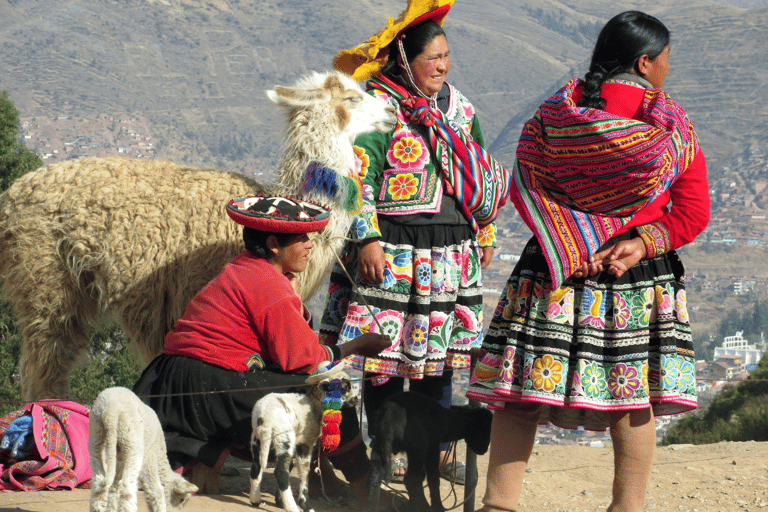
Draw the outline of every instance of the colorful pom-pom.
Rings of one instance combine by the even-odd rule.
[[[341,421],[341,412],[340,414],[342,391],[342,381],[339,379],[332,379],[328,385],[328,390],[325,397],[322,402],[323,409],[321,439],[320,437],[321,449],[326,452],[330,452],[334,450],[339,446],[340,440],[340,432],[339,425]]]

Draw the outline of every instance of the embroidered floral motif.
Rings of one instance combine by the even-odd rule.
[[[631,313],[638,326],[645,327],[649,325],[655,303],[653,289],[648,288],[648,289],[643,290],[632,298]]]
[[[656,287],[656,306],[658,315],[670,315],[673,311],[672,286],[666,283],[663,287],[658,285]]]
[[[368,223],[362,218],[358,217],[354,219],[350,228],[350,232],[351,238],[358,240],[364,238],[368,230]]]
[[[370,158],[366,152],[363,148],[357,146],[353,146],[353,150],[356,158],[360,161],[360,166],[359,175],[361,179],[365,179],[370,165]]]
[[[672,356],[661,355],[661,379],[660,386],[662,390],[675,390],[678,380],[678,363],[676,357]]]
[[[408,200],[418,192],[419,181],[412,173],[405,173],[403,174],[397,174],[389,180],[388,189],[388,194],[391,195],[394,200]]]
[[[641,381],[637,369],[629,366],[623,363],[619,363],[609,371],[608,386],[615,398],[622,399],[632,398],[641,385]]]
[[[482,331],[482,309],[475,311],[464,305],[456,304],[454,311],[454,325],[452,335],[452,342],[461,345],[471,345],[478,337],[478,333]]]
[[[581,380],[584,391],[587,396],[597,398],[602,396],[607,386],[605,371],[603,367],[595,363],[590,363],[585,365],[584,369],[582,373],[583,376]]]
[[[431,287],[431,281],[432,267],[430,258],[424,256],[420,256],[414,262],[414,273],[415,285],[418,293],[423,294],[429,294]]]
[[[675,303],[675,310],[677,317],[680,322],[687,323],[689,322],[689,320],[686,303],[686,292],[683,288],[677,292]]]
[[[396,345],[399,345],[401,332],[403,325],[403,317],[401,313],[393,310],[387,310],[376,315],[376,319],[381,327],[380,333],[397,342]],[[393,347],[386,350],[394,350],[394,345]]]
[[[573,288],[567,287],[562,287],[553,291],[549,296],[549,302],[546,314],[548,320],[555,323],[572,325],[574,317],[574,292]]]
[[[373,188],[372,186],[367,184],[363,184],[362,193],[363,200],[369,202],[373,202],[374,200]]]
[[[426,317],[420,316],[415,316],[407,321],[404,328],[404,337],[405,349],[410,354],[418,357],[422,356],[427,352],[428,324]]]
[[[562,381],[563,375],[563,366],[561,362],[554,359],[551,355],[548,354],[535,360],[531,374],[534,389],[549,392],[554,391],[556,386]]]
[[[506,347],[502,358],[501,379],[504,383],[511,384],[514,382],[515,376],[521,373],[520,363],[521,365],[521,359],[520,355],[516,353],[515,347]]]
[[[686,390],[695,386],[695,367],[692,362],[682,358],[678,358],[678,388],[681,390]]]
[[[387,154],[387,159],[391,166],[403,168],[423,168],[429,157],[429,152],[426,147],[421,138],[406,129],[396,133],[390,146],[390,149]]]
[[[622,294],[614,291],[613,296],[613,316],[614,328],[619,329],[623,329],[627,327],[631,316],[631,312],[629,308],[626,300]]]
[[[477,234],[477,238],[478,244],[482,247],[490,247],[495,245],[496,239],[496,226],[494,222],[480,229]]]

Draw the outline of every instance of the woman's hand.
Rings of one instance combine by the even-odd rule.
[[[362,282],[381,283],[384,279],[384,270],[386,261],[384,252],[377,239],[372,239],[363,243],[360,248],[358,255],[358,268],[361,280]]]
[[[391,346],[392,342],[389,337],[378,333],[365,333],[357,338],[339,346],[342,359],[350,355],[356,354],[366,357],[375,357],[383,351]]]
[[[482,253],[480,263],[481,269],[485,269],[491,262],[493,258],[494,251],[494,247],[490,246],[491,247],[481,247]]]
[[[636,237],[629,240],[623,240],[607,248],[592,255],[587,263],[582,264],[580,268],[575,271],[573,275],[578,278],[588,276],[593,276],[607,268],[608,273],[618,278],[635,265],[646,256],[646,248],[643,241],[640,237]]]

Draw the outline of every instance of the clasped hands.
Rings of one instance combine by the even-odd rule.
[[[629,240],[623,240],[605,249],[594,254],[573,273],[573,277],[579,278],[589,276],[593,276],[607,269],[608,273],[618,278],[635,265],[641,260],[646,257],[646,245],[640,237],[636,237]]]

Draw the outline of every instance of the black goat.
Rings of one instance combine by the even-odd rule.
[[[371,463],[372,467],[369,500],[371,512],[377,512],[382,479],[389,484],[391,473],[391,455],[404,451],[408,459],[408,468],[404,481],[409,497],[409,509],[415,512],[444,512],[440,494],[439,470],[440,460],[440,444],[464,439],[469,449],[480,455],[487,451],[490,440],[492,414],[488,409],[453,406],[449,409],[444,407],[435,399],[413,392],[403,392],[392,396],[385,401],[373,422]],[[425,473],[429,487],[431,506],[427,503],[423,487]]]

